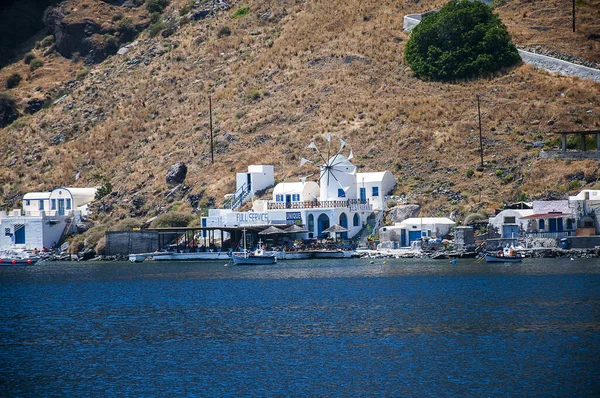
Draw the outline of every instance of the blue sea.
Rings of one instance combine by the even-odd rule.
[[[485,397],[528,396],[561,397],[596,397],[600,395],[600,260],[525,259],[522,264],[478,264],[471,260],[459,260],[455,266],[446,260],[377,260],[354,259],[292,261],[266,266],[235,266],[219,263],[185,263],[49,262],[27,267],[0,266],[0,395],[10,397],[163,397],[278,396]]]

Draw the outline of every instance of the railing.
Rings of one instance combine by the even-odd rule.
[[[298,209],[321,208],[342,208],[349,207],[353,205],[368,205],[368,202],[357,199],[348,199],[346,200],[337,200],[315,201],[291,202],[272,202],[274,201],[267,202],[267,210],[288,209]]]
[[[554,239],[561,238],[571,236],[575,236],[575,231],[550,232],[546,232],[540,231],[542,232],[527,232],[525,233],[525,237],[530,238],[556,238]]]
[[[233,195],[233,196],[224,203],[223,208],[227,209],[236,210],[242,205],[245,198],[249,193],[250,189],[249,185],[243,184]]]
[[[382,217],[384,213],[384,210],[381,210],[377,218],[372,232],[370,235],[371,238],[375,236],[377,233],[377,229],[380,223]]]

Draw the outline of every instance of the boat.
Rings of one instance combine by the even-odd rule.
[[[10,251],[6,251],[0,252],[0,265],[32,265],[36,263],[39,259],[38,257],[32,256],[26,251],[22,250],[19,251],[15,250]]]
[[[506,248],[499,250],[495,253],[486,253],[485,258],[487,263],[492,262],[514,263],[521,262],[523,257],[519,254],[517,252],[513,247],[509,248]]]
[[[275,264],[277,261],[277,255],[272,253],[267,254],[264,251],[261,240],[259,240],[257,249],[253,251],[246,250],[245,245],[245,233],[244,235],[244,248],[243,252],[232,253],[232,259],[235,265],[264,265]]]

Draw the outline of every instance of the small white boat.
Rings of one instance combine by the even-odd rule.
[[[277,255],[272,253],[268,254],[264,252],[262,245],[262,241],[259,241],[258,248],[254,251],[248,251],[244,248],[244,252],[233,253],[231,257],[235,265],[264,265],[275,264],[277,261]]]
[[[499,250],[495,253],[486,253],[485,260],[486,258],[486,262],[493,262],[514,263],[521,262],[523,257],[519,254],[517,252],[513,247],[509,248],[504,248],[503,250]]]
[[[21,251],[13,250],[11,251],[6,251],[0,252],[0,265],[32,265],[36,263],[39,259],[38,257],[32,256],[26,251]]]
[[[140,254],[130,254],[129,257],[129,261],[132,262],[142,262],[146,259],[146,255]]]

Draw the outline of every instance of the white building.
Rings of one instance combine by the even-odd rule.
[[[498,213],[496,216],[489,218],[488,223],[488,230],[491,236],[497,234],[498,237],[507,239],[516,238],[523,235],[527,231],[529,220],[524,218],[534,214],[534,210],[530,209],[507,209]]]
[[[0,211],[0,249],[11,249],[15,248],[30,249],[38,249],[49,248],[58,243],[65,232],[71,231],[79,220],[88,213],[87,206],[95,197],[96,188],[69,188],[61,187],[48,192],[34,192],[25,194],[22,201],[22,209],[14,209],[9,212]]]
[[[227,195],[229,200],[226,204],[227,208],[234,210],[238,208],[244,203],[252,199],[257,192],[265,189],[274,185],[274,165],[250,165],[247,172],[237,173],[236,176],[236,193]]]
[[[440,217],[419,217],[417,218],[409,218],[399,223],[396,223],[392,226],[386,226],[379,229],[379,233],[381,240],[392,241],[397,241],[400,247],[410,247],[413,241],[417,241],[422,238],[440,238],[449,233],[455,222],[448,218]]]
[[[573,209],[575,217],[577,221],[576,236],[585,236],[598,235],[600,232],[600,190],[583,190],[577,195],[573,196],[569,196],[569,207]]]
[[[341,235],[342,239],[352,238],[362,229],[369,215],[375,210],[386,209],[386,196],[395,184],[395,179],[389,171],[374,173],[356,173],[356,167],[345,157],[338,154],[325,165],[321,166],[319,183],[311,181],[283,182],[275,185],[272,200],[255,200],[251,212],[235,212],[230,208],[209,210],[209,215],[202,220],[202,227],[235,227],[263,225],[280,225],[299,224],[310,231],[304,235],[308,238],[325,237],[324,230],[336,224],[349,230]],[[326,166],[333,163],[335,167]]]

